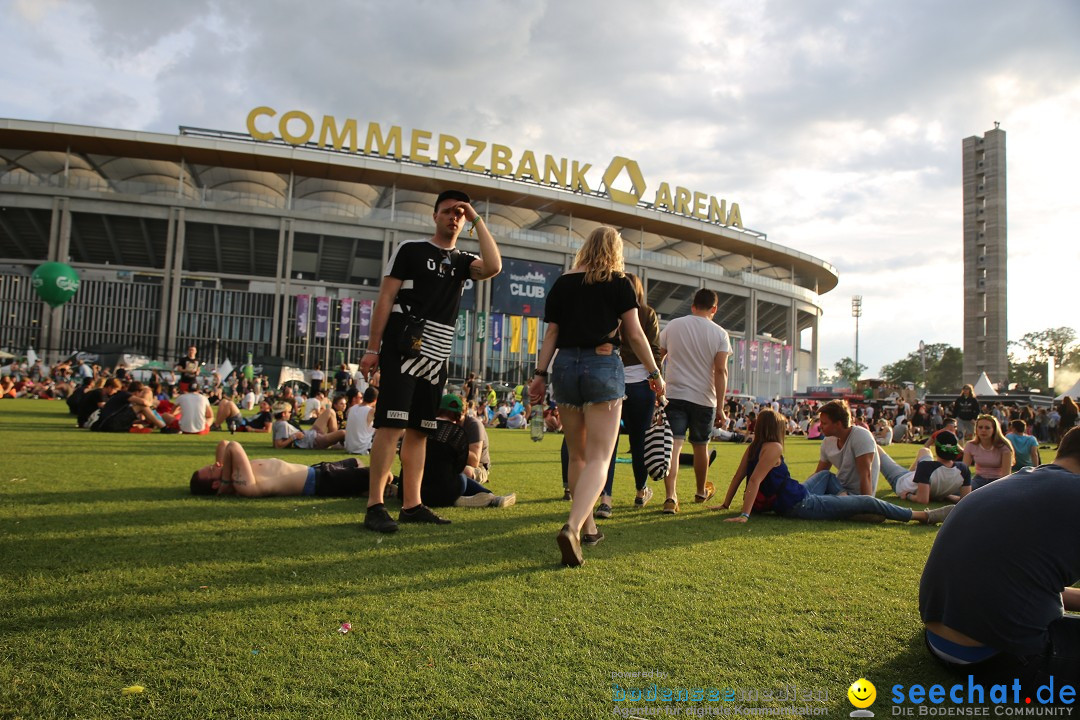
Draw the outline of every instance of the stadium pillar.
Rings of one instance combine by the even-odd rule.
[[[757,290],[751,289],[747,298],[746,305],[745,325],[744,336],[748,344],[757,341],[758,332],[757,323]],[[745,393],[757,396],[758,374],[756,367],[760,364],[760,360],[752,365],[748,362],[745,377]]]
[[[169,297],[169,320],[170,326],[166,338],[166,356],[168,362],[177,357],[177,337],[179,330],[179,314],[181,283],[184,269],[183,264],[186,230],[186,217],[184,208],[177,208],[176,224],[172,269],[172,275],[167,280],[170,286]]]
[[[282,217],[279,227],[279,235],[277,251],[277,259],[275,277],[275,295],[271,330],[272,334],[270,348],[270,355],[281,355],[280,349],[282,302],[282,278],[288,220]]]
[[[792,360],[792,372],[790,375],[786,373],[786,363],[784,367],[786,395],[793,395],[795,391],[795,382],[794,380],[798,358],[799,349],[798,344],[799,335],[798,326],[798,308],[796,299],[792,299],[790,303],[790,309],[788,323],[787,343],[790,349]]]
[[[282,357],[286,357],[288,330],[288,311],[291,294],[291,279],[294,238],[294,231],[291,219],[284,219],[283,223],[284,231],[284,245],[282,253],[284,265],[284,272],[280,276],[283,282],[282,288],[277,302],[281,305],[279,345],[275,353]]]
[[[69,202],[68,198],[54,198],[52,220],[50,225],[49,260],[54,262],[67,263],[69,259],[70,248],[71,218]],[[60,345],[64,321],[64,305],[53,307],[42,302],[41,331],[37,341],[38,349],[50,364],[59,360],[62,349]]]
[[[172,320],[169,312],[171,292],[171,279],[173,271],[174,250],[177,222],[178,208],[170,208],[168,213],[164,272],[161,287],[158,328],[158,339],[155,351],[155,356],[160,359],[168,359],[167,337],[169,337]]]

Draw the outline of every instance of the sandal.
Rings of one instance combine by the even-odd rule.
[[[703,503],[712,498],[715,494],[715,488],[714,484],[710,482],[705,482],[705,495],[695,493],[694,499],[695,503]]]

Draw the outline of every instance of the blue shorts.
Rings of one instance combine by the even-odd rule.
[[[685,400],[670,399],[666,407],[666,413],[675,439],[683,439],[689,429],[689,442],[694,445],[702,445],[708,443],[716,416],[716,408],[699,405]]]
[[[594,348],[560,348],[555,358],[551,375],[551,383],[555,400],[558,404],[580,408],[592,403],[604,403],[622,399],[625,394],[625,379],[623,363],[617,351],[609,355],[597,355]]]
[[[306,481],[303,489],[302,494],[306,496],[311,496],[315,494],[317,473],[316,468],[313,466],[308,469]]]

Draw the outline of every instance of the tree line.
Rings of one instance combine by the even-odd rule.
[[[1026,333],[1017,341],[1010,341],[1008,381],[1020,387],[1049,392],[1048,362],[1052,357],[1056,369],[1075,373],[1080,372],[1080,345],[1075,329],[1068,327],[1059,327]],[[892,383],[911,382],[923,387],[930,393],[943,393],[956,392],[962,385],[963,350],[946,343],[931,343],[915,349],[902,358],[881,368],[878,378]],[[823,382],[845,381],[853,387],[868,367],[846,356],[834,364],[832,372],[824,368],[818,379]]]

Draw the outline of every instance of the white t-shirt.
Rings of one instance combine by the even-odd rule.
[[[322,407],[321,401],[317,398],[313,397],[306,400],[302,417],[303,420],[310,420],[313,416],[316,417],[320,414]]]
[[[870,472],[871,491],[876,490],[880,469],[880,459],[877,453],[877,444],[872,434],[865,428],[853,426],[843,447],[838,449],[838,439],[834,437],[823,438],[819,456],[821,461],[826,461],[836,468],[836,474],[839,481],[850,494],[855,495],[861,494],[861,479],[858,472],[856,458],[870,453],[873,457]]]
[[[373,408],[370,406],[354,405],[349,408],[346,418],[346,433],[344,443],[346,452],[354,454],[369,454],[375,429],[368,421]]]
[[[200,394],[191,392],[181,394],[174,403],[181,409],[181,416],[179,422],[180,430],[185,433],[199,433],[206,429],[207,425],[206,414],[210,406],[206,397]]]
[[[728,332],[708,318],[694,315],[688,315],[671,321],[660,334],[660,346],[667,351],[665,376],[666,396],[670,399],[678,399],[709,407],[716,407],[717,401],[713,377],[714,358],[719,352],[729,353],[731,349]]]

